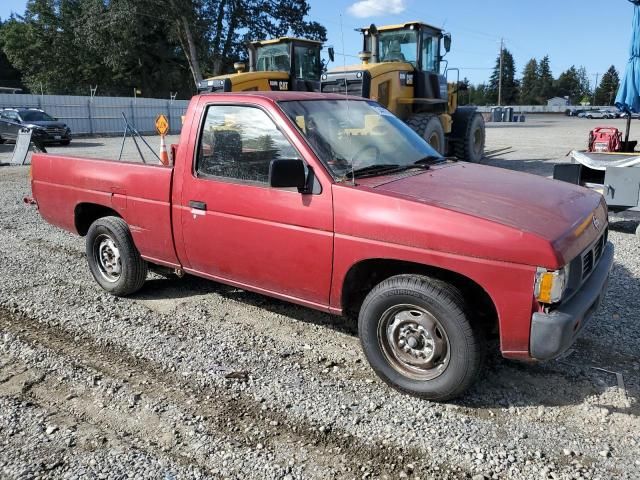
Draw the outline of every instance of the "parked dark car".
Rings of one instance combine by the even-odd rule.
[[[585,109],[579,109],[572,108],[565,110],[565,115],[569,116],[573,116],[577,117],[578,116],[586,111]]]
[[[57,143],[64,145],[68,145],[72,139],[71,130],[65,123],[49,115],[42,110],[34,108],[5,108],[0,111],[0,143],[7,141],[15,141],[21,128],[28,128],[32,130],[32,136],[33,140],[44,144]]]

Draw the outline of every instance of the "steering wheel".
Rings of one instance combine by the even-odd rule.
[[[376,154],[375,163],[378,163],[379,158],[381,152],[379,147],[375,145],[371,144],[369,144],[364,146],[359,150],[352,156],[352,164],[355,164],[355,161],[360,155],[368,150],[374,150]]]

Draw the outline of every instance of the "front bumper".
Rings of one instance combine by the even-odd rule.
[[[559,305],[557,309],[549,313],[535,312],[532,317],[530,341],[530,355],[537,360],[548,360],[556,358],[566,351],[575,341],[582,330],[592,317],[598,308],[605,294],[608,282],[609,273],[613,264],[614,250],[612,243],[608,243],[596,268],[588,279],[574,296],[565,303]]]
[[[71,141],[72,137],[71,132],[57,133],[53,134],[48,132],[42,131],[34,131],[32,135],[32,139],[44,143],[50,143],[67,142]]]

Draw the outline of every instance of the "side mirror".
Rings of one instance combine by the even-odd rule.
[[[443,38],[444,48],[447,53],[449,53],[451,49],[451,44],[452,40],[451,35],[450,33],[446,33]]]
[[[275,159],[271,161],[269,169],[269,176],[270,186],[274,188],[296,188],[300,191],[306,190],[306,177],[304,164],[302,160],[298,159]]]
[[[331,62],[334,62],[335,60],[335,51],[333,46],[332,46],[328,48],[328,55]]]

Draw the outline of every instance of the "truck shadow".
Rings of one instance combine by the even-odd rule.
[[[612,274],[608,295],[599,312],[567,355],[559,360],[536,364],[528,364],[506,360],[499,355],[497,342],[490,346],[486,369],[482,377],[465,396],[454,403],[471,411],[539,406],[548,407],[583,404],[589,398],[589,404],[615,412],[640,417],[640,359],[637,354],[640,350],[640,324],[633,300],[640,297],[640,282],[633,283],[628,280],[634,276],[625,268],[617,263]],[[293,320],[312,324],[357,337],[357,325],[354,320],[331,315],[233,287],[190,276],[180,279],[151,279],[133,299],[144,301],[170,300],[173,305],[180,305],[176,300],[197,302],[198,297],[213,294],[237,302],[265,309]],[[624,384],[624,391],[619,388],[616,373],[621,373]]]
[[[610,219],[609,226],[610,230],[623,233],[630,234],[634,234],[639,223],[638,220],[624,219]]]

